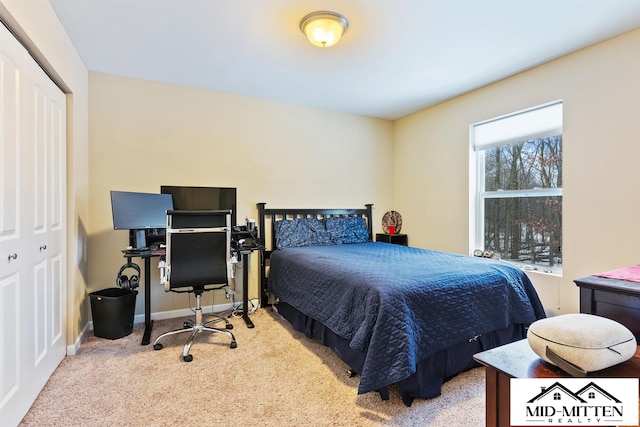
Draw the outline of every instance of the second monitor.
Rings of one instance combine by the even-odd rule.
[[[231,225],[237,225],[236,208],[236,188],[224,187],[177,186],[162,186],[161,187],[161,194],[171,194],[173,201],[173,210],[231,210]]]

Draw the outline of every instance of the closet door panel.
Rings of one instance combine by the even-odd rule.
[[[21,182],[22,165],[21,160],[21,136],[20,129],[21,117],[20,113],[22,97],[20,89],[21,73],[17,63],[21,58],[12,51],[7,51],[0,32],[0,145],[2,152],[0,159],[0,231],[0,344],[1,351],[0,358],[0,420],[4,412],[2,408],[9,407],[21,398],[23,379],[21,324],[20,326],[22,296],[21,292],[25,275],[22,271],[26,257],[24,253],[24,242],[20,239],[22,227]]]
[[[25,170],[24,181],[31,183],[31,193],[22,201],[24,210],[31,214],[24,220],[25,235],[24,239],[28,244],[28,248],[31,278],[30,287],[27,298],[31,300],[34,312],[24,313],[23,322],[27,330],[28,336],[32,337],[33,342],[25,342],[25,350],[29,350],[25,360],[31,372],[35,372],[41,360],[45,358],[48,347],[47,326],[49,292],[47,285],[47,253],[46,249],[48,244],[47,233],[46,207],[47,183],[47,118],[47,101],[46,96],[34,73],[27,72],[22,86],[28,94],[24,112],[32,119],[23,127],[24,131],[25,161]]]
[[[33,284],[28,295],[23,296],[23,305],[36,308],[22,312],[22,324],[31,332],[26,335],[34,338],[30,343],[27,337],[23,343],[25,353],[25,362],[29,368],[30,384],[39,392],[66,353],[65,325],[65,309],[66,282],[65,271],[65,217],[63,213],[66,207],[64,186],[66,182],[64,175],[66,153],[65,114],[65,95],[38,69],[25,70],[22,84],[24,92],[29,94],[23,113],[28,119],[21,128],[24,132],[23,145],[23,162],[26,173],[22,175],[24,181],[30,183],[30,195],[22,199],[23,211],[31,213],[24,219],[22,239],[28,247],[29,269]]]
[[[46,249],[38,248],[47,255],[49,272],[47,286],[49,295],[47,324],[50,349],[56,354],[51,360],[59,360],[66,355],[65,319],[66,313],[66,272],[65,268],[66,242],[66,113],[66,98],[53,83],[49,81],[47,104],[47,132],[46,136],[47,148],[47,184],[45,197],[46,215]]]

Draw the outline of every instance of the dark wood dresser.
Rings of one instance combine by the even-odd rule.
[[[640,283],[626,280],[607,278],[592,275],[584,278],[573,280],[580,289],[580,312],[590,314],[598,315],[612,319],[626,326],[634,335],[640,344]]]

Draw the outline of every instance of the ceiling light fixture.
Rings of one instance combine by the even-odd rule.
[[[339,41],[341,37],[349,28],[349,24],[346,18],[342,15],[338,13],[329,11],[317,11],[309,14],[302,18],[300,25],[300,29],[307,37],[312,44],[319,47],[329,47],[335,45]]]

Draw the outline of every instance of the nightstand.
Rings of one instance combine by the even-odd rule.
[[[383,242],[401,245],[408,246],[408,236],[405,234],[396,234],[376,233],[376,242]]]

